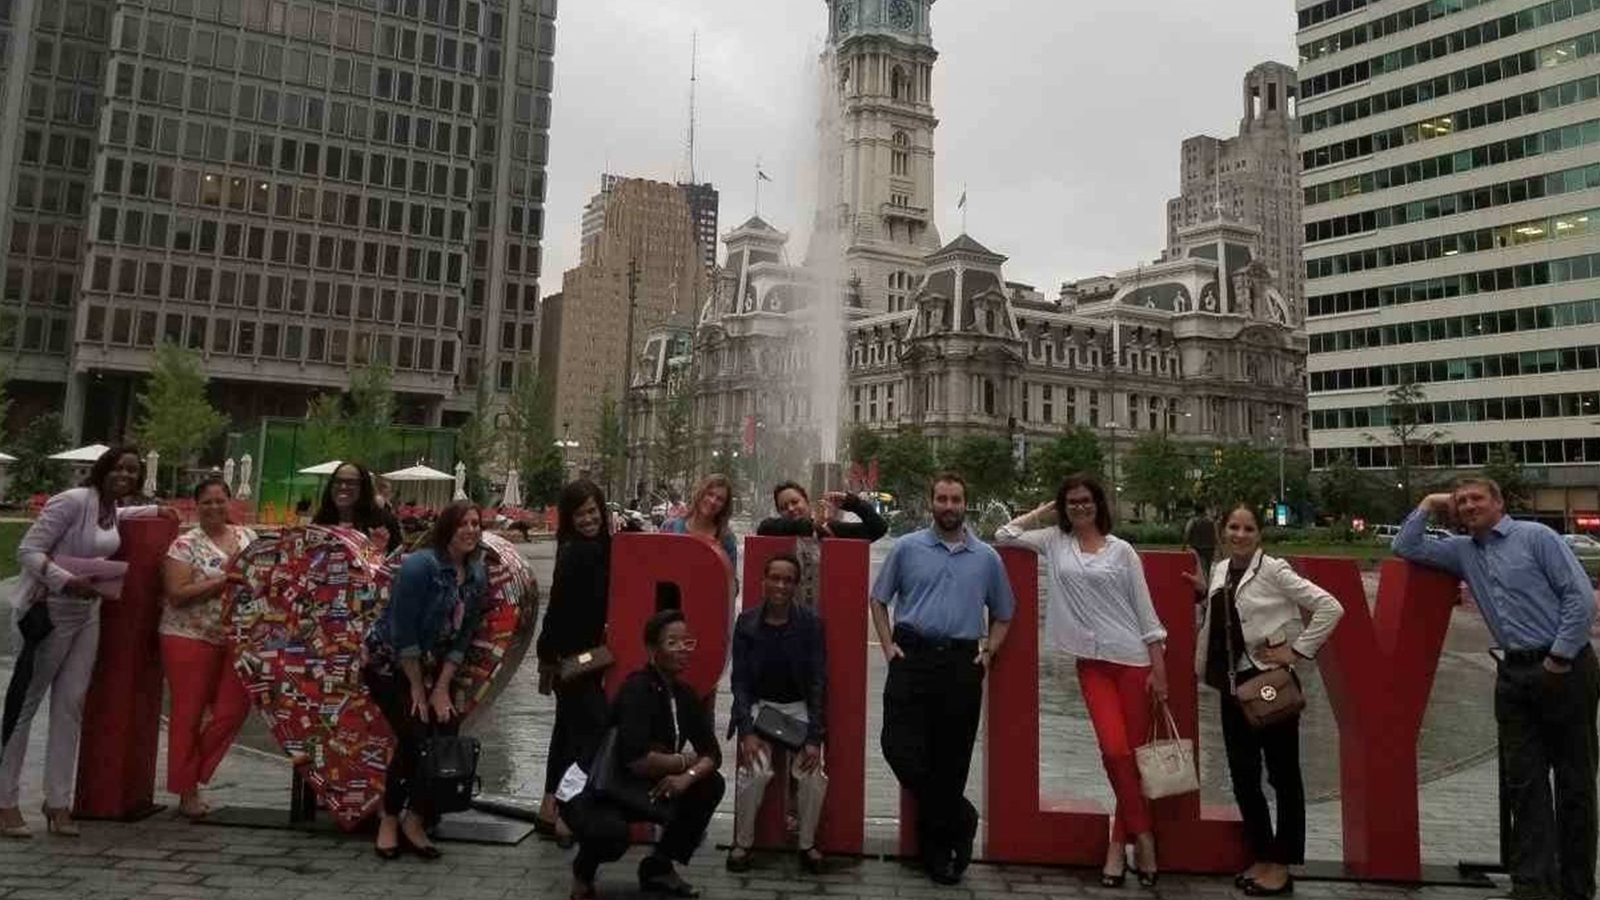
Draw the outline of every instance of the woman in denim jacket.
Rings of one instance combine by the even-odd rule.
[[[374,850],[383,859],[394,859],[403,846],[427,860],[441,855],[425,833],[431,811],[412,798],[410,787],[422,743],[430,734],[455,735],[460,725],[451,685],[479,623],[488,577],[480,548],[481,527],[479,509],[466,500],[446,506],[434,528],[431,545],[407,556],[392,586],[390,602],[367,637],[364,677],[369,693],[396,735],[397,745],[387,769],[383,812]]]

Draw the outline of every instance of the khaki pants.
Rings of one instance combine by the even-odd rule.
[[[753,846],[758,815],[767,788],[773,776],[770,754],[763,754],[746,766],[739,766],[736,773],[735,790],[735,846],[747,849]],[[815,835],[829,782],[822,766],[809,773],[800,771],[801,754],[790,752],[790,776],[796,780],[798,799],[798,845],[802,850],[815,846]],[[768,704],[763,701],[757,704],[752,716],[764,705],[769,705],[790,716],[803,721],[808,719],[805,703]]]

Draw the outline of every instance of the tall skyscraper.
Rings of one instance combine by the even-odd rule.
[[[922,275],[924,257],[942,245],[934,219],[934,133],[937,126],[932,97],[933,69],[939,54],[933,45],[931,20],[933,0],[827,0],[832,20],[830,43],[833,71],[839,96],[838,123],[824,123],[824,130],[837,126],[837,144],[825,135],[821,150],[817,231],[837,230],[842,243],[845,268],[862,307],[878,312],[905,308],[913,281]]]
[[[715,268],[717,263],[717,250],[720,195],[714,185],[708,182],[680,184],[688,200],[691,216],[695,224],[696,237],[701,247],[704,265],[708,272]]]
[[[1300,87],[1312,442],[1317,467],[1347,453],[1363,469],[1393,469],[1402,453],[1388,426],[1387,396],[1395,386],[1413,382],[1423,388],[1422,433],[1438,437],[1417,449],[1416,465],[1443,470],[1480,468],[1499,445],[1517,454],[1546,489],[1536,490],[1534,513],[1561,528],[1600,516],[1594,476],[1600,444],[1600,164],[1600,3],[1588,0],[1373,4],[1341,16],[1347,0],[1300,1]]]
[[[406,421],[439,425],[463,414],[481,377],[503,392],[534,358],[556,1],[366,0],[355,6],[239,0],[188,0],[149,6],[125,2],[19,0],[14,6],[10,59],[33,61],[6,69],[2,124],[18,138],[0,148],[0,182],[17,190],[5,208],[6,286],[0,308],[25,324],[1,338],[30,394],[65,406],[68,427],[102,438],[123,432],[135,384],[163,340],[201,351],[223,409],[241,424],[263,414],[300,415],[310,394],[347,385],[352,368],[388,364]]]
[[[1176,253],[1181,245],[1180,230],[1217,219],[1219,207],[1228,218],[1260,228],[1260,258],[1275,274],[1274,284],[1298,311],[1303,297],[1303,267],[1300,256],[1302,203],[1299,181],[1298,125],[1295,104],[1298,87],[1295,69],[1277,62],[1265,62],[1251,69],[1244,77],[1242,89],[1243,113],[1236,138],[1221,139],[1202,135],[1185,139],[1181,152],[1181,195],[1168,201],[1168,254]]]
[[[543,359],[540,370],[554,380],[553,428],[579,442],[579,448],[568,456],[579,461],[590,459],[595,451],[603,399],[623,400],[626,358],[638,358],[651,328],[670,323],[688,324],[709,283],[687,192],[678,185],[624,177],[613,182],[604,202],[604,226],[587,245],[581,265],[564,273],[558,316],[547,320],[546,346],[556,349],[556,360]],[[636,281],[637,298],[632,311],[632,347],[628,343],[630,270]]]

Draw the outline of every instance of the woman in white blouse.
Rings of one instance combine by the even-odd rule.
[[[179,812],[191,819],[203,818],[210,810],[200,791],[200,785],[208,783],[247,717],[252,700],[229,664],[222,618],[222,602],[232,561],[257,537],[252,529],[228,522],[231,488],[221,476],[210,476],[193,490],[199,524],[175,539],[161,565],[166,601],[159,630],[162,657],[171,696],[168,744],[168,790],[180,796]]]
[[[1054,652],[1076,658],[1077,674],[1117,802],[1102,878],[1104,887],[1119,887],[1124,883],[1128,866],[1125,847],[1130,841],[1135,844],[1135,872],[1143,886],[1155,886],[1157,863],[1151,815],[1141,787],[1133,750],[1149,736],[1151,695],[1165,702],[1167,681],[1164,659],[1166,632],[1155,611],[1139,557],[1130,544],[1112,535],[1112,512],[1099,482],[1080,474],[1064,481],[1054,500],[1000,528],[996,543],[1030,547],[1042,556],[1048,580],[1047,643]]]
[[[53,495],[18,545],[20,572],[13,619],[13,646],[23,646],[6,698],[4,723],[0,730],[0,837],[25,838],[32,836],[18,808],[21,775],[31,722],[47,691],[51,694],[43,811],[50,833],[74,837],[80,832],[70,816],[84,701],[95,666],[100,630],[100,595],[89,577],[66,570],[55,558],[106,559],[120,548],[119,518],[175,512],[154,506],[118,507],[118,502],[132,495],[142,481],[143,467],[137,448],[118,447],[108,450],[93,465],[82,486]]]

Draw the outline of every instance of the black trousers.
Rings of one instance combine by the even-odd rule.
[[[369,694],[381,711],[397,739],[397,746],[388,764],[385,782],[384,808],[385,814],[396,815],[407,808],[431,822],[437,815],[422,802],[413,802],[410,789],[422,743],[431,735],[450,736],[459,732],[459,717],[447,723],[435,725],[420,720],[411,714],[410,688],[409,681],[402,672],[386,675],[366,669],[363,675]]]
[[[1585,648],[1566,675],[1547,677],[1540,658],[1501,663],[1496,684],[1495,711],[1512,820],[1510,869],[1518,896],[1586,900],[1595,897],[1597,834],[1597,709],[1600,704],[1600,673],[1592,648]]]
[[[917,801],[917,835],[924,864],[938,864],[969,850],[978,825],[978,812],[964,794],[981,714],[984,668],[975,662],[976,645],[944,648],[923,644],[897,630],[895,639],[906,655],[891,661],[883,696],[882,751],[899,782]]]
[[[574,877],[585,882],[594,882],[599,865],[619,859],[628,851],[630,823],[622,810],[602,798],[586,792],[573,799],[564,809],[564,817],[575,836],[578,848],[573,864]],[[686,865],[703,839],[711,818],[724,793],[725,783],[719,772],[711,772],[697,780],[688,790],[671,801],[666,824],[652,856]],[[667,863],[647,859],[640,866],[641,875],[661,874]]]
[[[564,774],[573,763],[587,766],[607,728],[608,705],[600,674],[596,673],[578,679],[570,683],[558,682],[554,690],[556,699],[555,719],[551,733],[545,782],[545,794],[555,794]]]
[[[1245,826],[1253,857],[1260,862],[1296,865],[1304,862],[1306,835],[1306,800],[1299,755],[1299,715],[1259,730],[1250,725],[1236,699],[1226,696],[1221,701],[1221,716],[1226,752],[1235,799]],[[1276,799],[1277,826],[1275,831],[1262,783],[1263,762]],[[1261,673],[1253,669],[1238,672],[1237,680],[1243,682]]]

